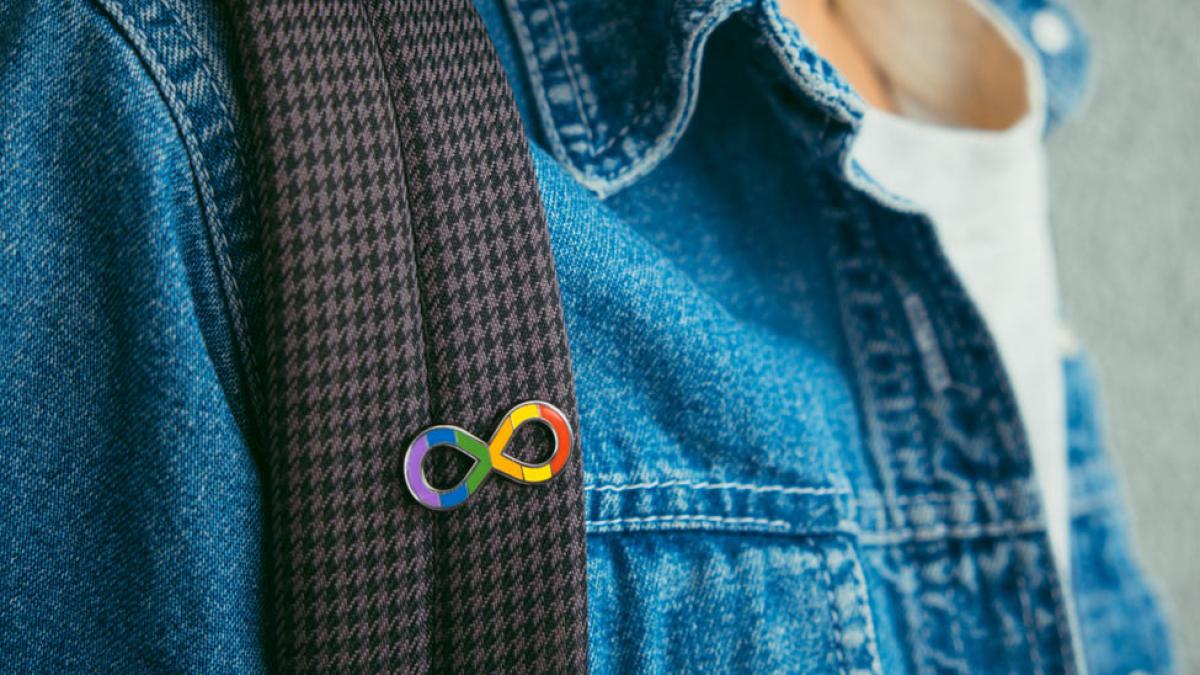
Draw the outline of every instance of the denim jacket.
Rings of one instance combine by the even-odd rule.
[[[1118,489],[1101,444],[1091,377],[1080,354],[1067,354],[1072,523],[1069,583],[1058,577],[1019,416],[992,340],[922,215],[896,210],[845,156],[864,104],[768,0],[479,0],[526,121],[553,244],[575,372],[585,477],[591,667],[598,672],[758,671],[787,672],[1166,671],[1172,666],[1164,621],[1129,547]],[[0,9],[0,252],[0,342],[5,366],[0,372],[0,552],[0,662],[5,670],[262,670],[261,494],[248,368],[261,346],[258,251],[227,19],[217,3],[194,0],[100,0],[53,3],[13,0]],[[1038,50],[1047,84],[1047,120],[1055,125],[1076,106],[1085,85],[1087,45],[1063,6],[1038,0],[993,0],[1014,30]],[[1052,21],[1062,41],[1038,35]]]

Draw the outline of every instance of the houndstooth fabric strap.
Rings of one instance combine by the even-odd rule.
[[[564,471],[543,487],[491,480],[461,510],[428,512],[406,494],[400,468],[406,443],[429,424],[450,422],[485,438],[511,405],[534,398],[552,402],[578,423],[565,332],[545,222],[522,128],[503,71],[469,0],[386,2],[233,0],[263,232],[267,336],[263,397],[269,513],[272,665],[284,671],[427,672],[580,672],[586,668],[586,592],[581,465],[577,451]],[[514,455],[531,459],[539,453],[536,435],[522,431]],[[433,457],[440,475],[463,469],[444,457]]]

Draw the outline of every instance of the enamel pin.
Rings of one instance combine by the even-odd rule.
[[[419,503],[433,510],[449,510],[460,506],[483,485],[493,472],[518,483],[537,484],[546,482],[562,471],[569,457],[573,443],[573,433],[566,415],[553,405],[539,401],[527,401],[516,406],[506,414],[487,443],[459,427],[448,425],[433,426],[423,431],[408,445],[404,459],[404,477],[408,490]],[[453,487],[443,490],[433,487],[425,476],[423,462],[432,449],[441,446],[452,447],[476,461],[466,475]],[[529,422],[541,423],[553,434],[554,448],[550,458],[541,464],[531,465],[503,454],[517,429]]]

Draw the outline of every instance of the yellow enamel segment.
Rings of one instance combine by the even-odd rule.
[[[521,406],[514,410],[510,415],[511,422],[514,429],[519,427],[521,424],[530,419],[535,419],[539,417],[539,410],[537,404],[530,403]]]
[[[525,482],[535,483],[547,481],[552,477],[552,472],[549,463],[539,467],[522,466],[523,474]]]
[[[505,419],[495,433],[489,444],[489,454],[494,470],[515,478],[522,478],[522,466],[515,461],[502,454],[513,434],[514,429],[511,418]]]

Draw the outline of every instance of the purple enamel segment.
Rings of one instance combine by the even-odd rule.
[[[441,501],[437,493],[427,486],[422,473],[423,462],[430,449],[427,433],[422,433],[409,447],[405,460],[405,477],[408,488],[415,498],[425,506],[436,509],[441,508]]]

